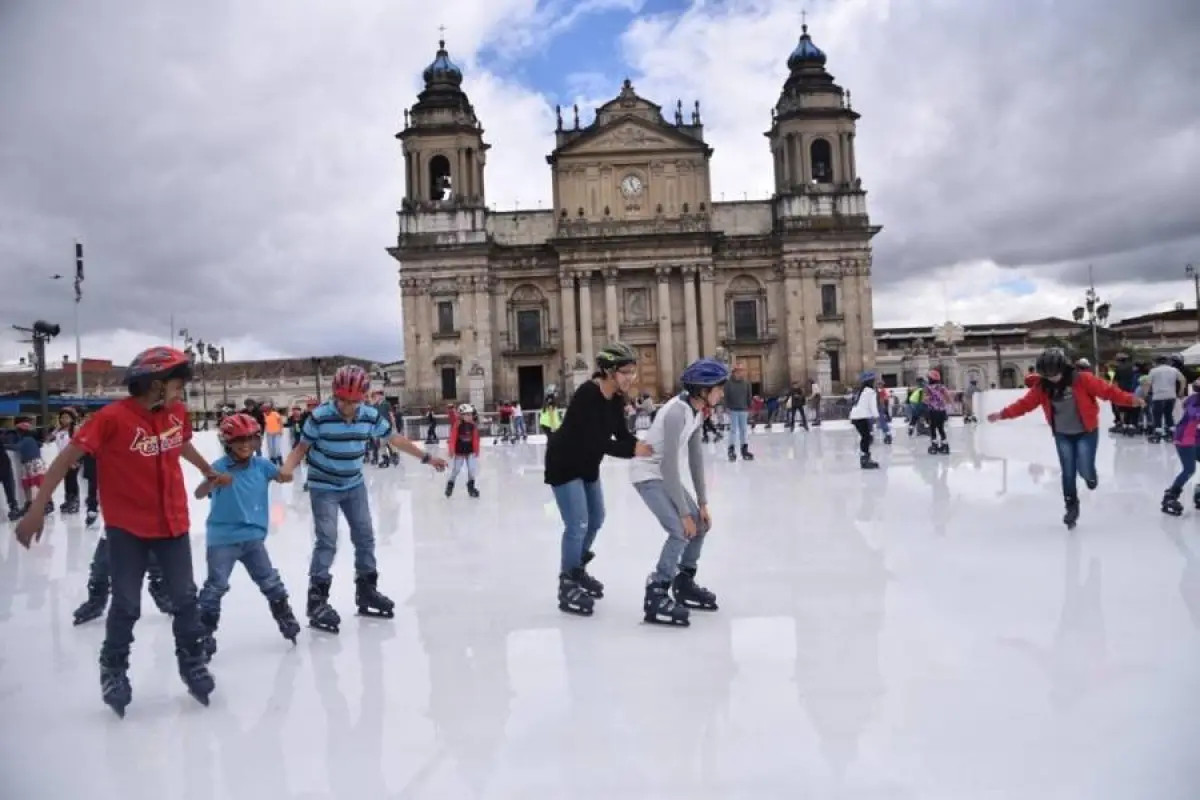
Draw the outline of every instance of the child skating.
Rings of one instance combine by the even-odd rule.
[[[463,404],[458,407],[458,413],[451,424],[448,442],[452,458],[451,472],[445,490],[445,497],[452,497],[456,478],[465,466],[468,478],[466,485],[468,494],[472,498],[479,498],[476,482],[478,459],[480,451],[480,435],[476,410],[471,404]]]
[[[294,644],[300,628],[288,600],[288,593],[268,554],[265,543],[269,524],[269,485],[272,481],[288,483],[292,477],[283,475],[271,455],[266,458],[255,454],[261,445],[262,431],[254,417],[239,413],[227,417],[220,423],[219,436],[226,455],[213,464],[214,470],[232,478],[231,484],[222,488],[205,479],[195,490],[196,499],[212,498],[207,525],[206,553],[208,576],[199,594],[200,620],[206,631],[205,650],[209,658],[218,651],[215,635],[219,626],[222,598],[229,589],[229,579],[236,564],[241,563],[269,603],[269,608],[282,636]]]
[[[375,437],[443,472],[447,462],[420,449],[406,437],[394,431],[389,420],[365,402],[370,386],[369,375],[359,366],[349,365],[339,368],[332,381],[332,399],[314,408],[303,426],[300,444],[289,454],[280,474],[285,480],[291,478],[302,459],[308,464],[307,482],[315,530],[306,612],[311,626],[330,633],[339,633],[341,617],[329,603],[332,567],[337,548],[338,512],[346,517],[355,554],[355,598],[359,615],[393,618],[394,602],[379,592],[374,533],[363,469],[370,440]]]
[[[876,387],[877,377],[875,372],[868,371],[861,374],[859,385],[852,396],[849,418],[859,436],[860,468],[865,470],[879,468],[879,464],[872,459],[871,452],[873,441],[872,427],[881,415]]]
[[[64,408],[58,414],[58,424],[52,435],[52,439],[56,445],[58,452],[63,452],[74,436],[78,423],[77,414],[73,408]],[[80,509],[80,485],[79,481],[80,464],[67,471],[64,481],[64,502],[59,506],[59,511],[64,514],[77,514]]]
[[[703,412],[721,402],[730,371],[725,365],[713,359],[703,358],[685,368],[679,380],[685,391],[662,404],[643,440],[654,452],[636,457],[631,466],[630,475],[636,489],[667,534],[657,565],[646,581],[643,609],[645,622],[669,625],[690,625],[689,609],[718,610],[715,594],[696,583],[695,579],[705,537],[711,527],[711,517],[708,509],[702,443]],[[685,488],[681,476],[686,462],[696,496],[692,497]]]
[[[1180,516],[1183,511],[1183,505],[1180,501],[1181,494],[1188,481],[1192,478],[1196,470],[1198,450],[1200,446],[1200,379],[1192,384],[1192,392],[1183,402],[1180,422],[1176,426],[1174,432],[1174,442],[1181,467],[1180,471],[1164,495],[1162,502],[1162,512],[1174,516]],[[1200,511],[1200,483],[1193,490],[1193,506]]]
[[[923,401],[927,408],[930,438],[928,454],[950,454],[945,427],[948,417],[948,411],[951,399],[950,390],[943,384],[940,370],[933,369],[928,372],[928,380],[924,393]]]

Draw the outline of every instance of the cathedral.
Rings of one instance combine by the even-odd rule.
[[[525,408],[538,408],[549,387],[569,387],[606,340],[621,339],[639,352],[638,390],[661,399],[675,391],[682,367],[700,356],[720,355],[744,364],[757,393],[780,393],[792,385],[817,383],[834,392],[875,363],[871,290],[871,239],[881,228],[871,225],[855,160],[856,114],[846,93],[825,69],[826,59],[805,28],[787,62],[788,73],[765,135],[773,158],[774,194],[770,200],[713,202],[710,178],[711,147],[706,143],[699,102],[667,110],[638,94],[630,80],[583,125],[577,108],[558,112],[554,150],[546,157],[554,207],[500,212],[488,208],[485,177],[489,144],[443,41],[423,76],[425,85],[400,131],[406,184],[396,245],[387,251],[399,262],[408,405],[425,406],[468,399],[486,403],[519,399]]]

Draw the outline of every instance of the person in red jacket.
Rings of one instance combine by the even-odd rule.
[[[1098,440],[1099,414],[1099,398],[1124,407],[1143,405],[1143,401],[1098,378],[1090,372],[1080,370],[1069,362],[1064,351],[1059,348],[1048,348],[1038,357],[1036,367],[1037,380],[1027,383],[1029,387],[1025,395],[1000,411],[989,415],[988,422],[1017,418],[1041,407],[1053,434],[1062,473],[1062,486],[1066,510],[1064,524],[1073,529],[1079,517],[1077,478],[1081,475],[1090,491],[1099,485],[1095,462]]]
[[[478,499],[479,493],[475,485],[478,458],[480,451],[480,434],[476,410],[470,403],[458,406],[457,412],[451,419],[448,443],[453,461],[451,472],[445,491],[446,497],[450,497],[453,492],[456,478],[465,465],[468,475],[467,490],[470,497]]]

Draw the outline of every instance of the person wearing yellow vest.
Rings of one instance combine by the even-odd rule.
[[[562,423],[561,413],[557,407],[554,396],[550,395],[545,400],[539,416],[539,426],[542,433],[548,436],[559,429]]]

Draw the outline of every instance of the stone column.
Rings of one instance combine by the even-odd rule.
[[[781,265],[784,279],[784,303],[789,384],[803,382],[807,376],[807,344],[805,340],[803,302],[803,288],[799,262],[789,261]]]
[[[685,319],[686,356],[688,364],[700,358],[700,353],[697,311],[697,299],[695,283],[697,268],[689,265],[682,268],[683,296]]]
[[[832,384],[831,363],[827,352],[823,349],[819,349],[817,357],[817,382],[821,390],[822,398],[832,395]]]
[[[713,356],[717,350],[717,330],[715,288],[715,268],[711,265],[702,265],[700,275],[701,280],[700,289],[700,308],[702,331],[702,351],[704,356]]]
[[[485,275],[476,277],[474,282],[475,298],[474,305],[475,309],[476,357],[485,374],[485,401],[489,400],[495,384],[494,375],[492,312],[490,279]]]
[[[560,325],[562,341],[562,359],[565,363],[570,364],[578,352],[578,345],[576,334],[574,276],[569,271],[564,271],[559,274],[561,291],[560,316]]]
[[[670,268],[658,267],[655,271],[658,281],[657,305],[658,319],[658,355],[660,372],[659,387],[661,393],[668,396],[673,393],[676,380],[673,349],[669,282]]]
[[[617,283],[620,272],[615,268],[611,268],[605,272],[605,305],[606,333],[609,341],[615,341],[620,339],[620,327],[617,292]]]
[[[591,275],[590,271],[578,272],[579,296],[580,334],[581,336],[580,351],[587,362],[591,363],[594,356],[592,305],[590,291]]]

